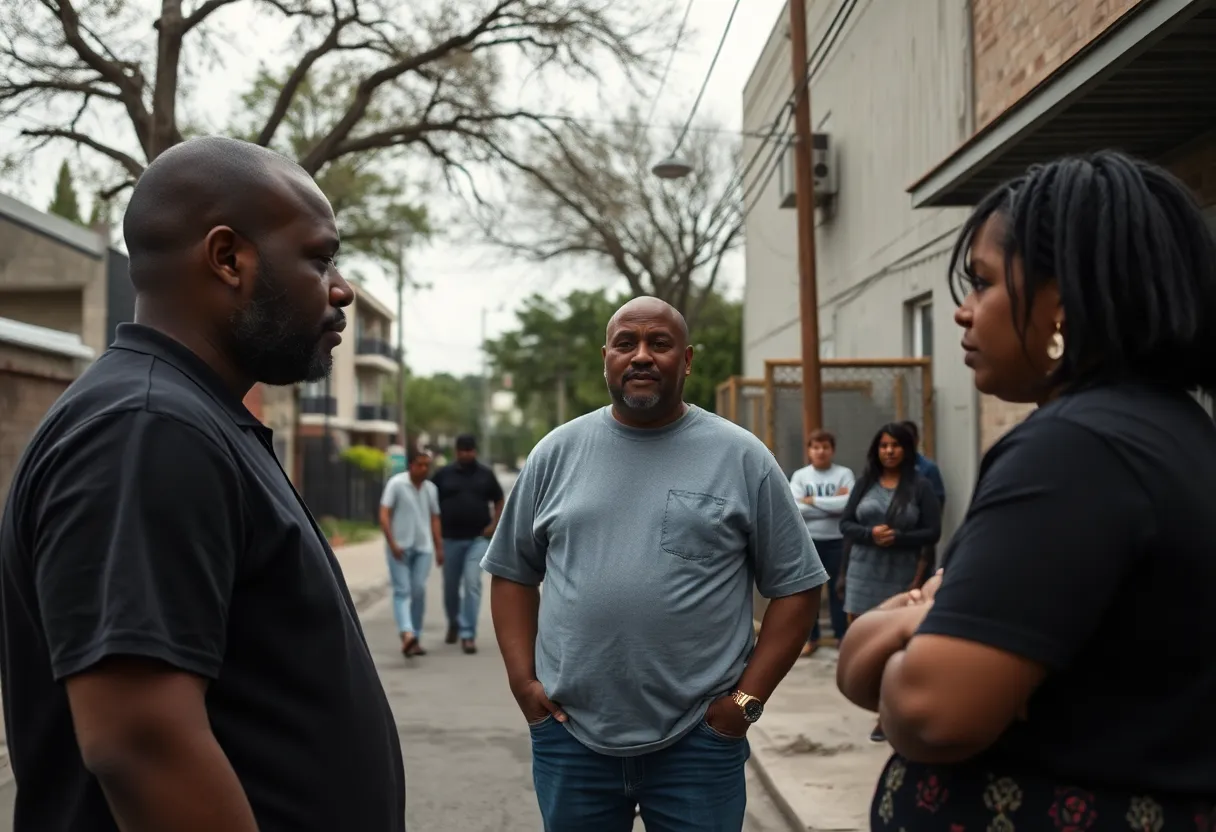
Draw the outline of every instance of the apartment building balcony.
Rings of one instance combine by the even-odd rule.
[[[394,346],[384,339],[376,337],[361,337],[357,339],[355,353],[355,367],[371,368],[388,373],[396,373],[398,369],[398,360],[397,351]]]
[[[310,415],[328,415],[333,416],[337,414],[337,399],[332,396],[322,396],[302,395],[299,399],[299,409],[301,414]]]
[[[390,434],[395,434],[398,429],[396,406],[382,404],[357,404],[356,408],[354,430],[371,433]]]

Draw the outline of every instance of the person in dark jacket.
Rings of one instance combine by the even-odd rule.
[[[841,534],[852,543],[847,574],[845,609],[849,615],[858,616],[877,606],[890,597],[920,586],[927,579],[931,565],[922,556],[925,549],[939,541],[941,526],[941,506],[930,481],[916,471],[916,445],[912,433],[903,424],[887,424],[875,435],[868,452],[865,472],[852,493],[840,521]]]
[[[924,553],[931,552],[941,533],[941,506],[931,482],[916,470],[917,448],[913,433],[903,423],[890,423],[878,429],[867,454],[867,466],[851,495],[840,521],[841,534],[850,544],[845,579],[845,610],[852,620],[894,596],[921,586],[929,576],[932,562]],[[876,742],[886,741],[881,726],[876,725],[870,739]]]

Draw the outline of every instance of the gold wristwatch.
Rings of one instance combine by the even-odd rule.
[[[756,723],[763,713],[764,707],[763,702],[758,698],[738,690],[731,694],[732,701],[742,710],[744,718],[748,723]]]

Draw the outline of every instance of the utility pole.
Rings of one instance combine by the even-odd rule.
[[[397,410],[399,441],[407,458],[409,453],[406,416],[406,371],[403,334],[404,324],[404,296],[406,288],[405,247],[404,239],[399,235],[397,257],[397,311],[396,356],[398,369],[397,382]]]
[[[813,161],[813,137],[811,124],[810,89],[806,0],[789,0],[793,82],[796,99],[795,118],[796,207],[798,236],[803,407],[804,446],[812,431],[823,426],[815,241],[815,215]]]

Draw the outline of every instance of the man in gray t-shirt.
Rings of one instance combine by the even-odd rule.
[[[575,420],[552,432],[539,443],[521,472],[482,565],[492,575],[491,608],[512,691],[531,727],[535,789],[547,830],[629,831],[637,805],[648,825],[701,832],[739,832],[745,813],[746,731],[799,654],[819,608],[819,588],[827,578],[782,472],[767,448],[743,429],[682,401],[693,354],[683,316],[662,301],[640,297],[621,308],[609,323],[603,363],[613,405]],[[752,584],[771,600],[757,641],[752,622]]]

